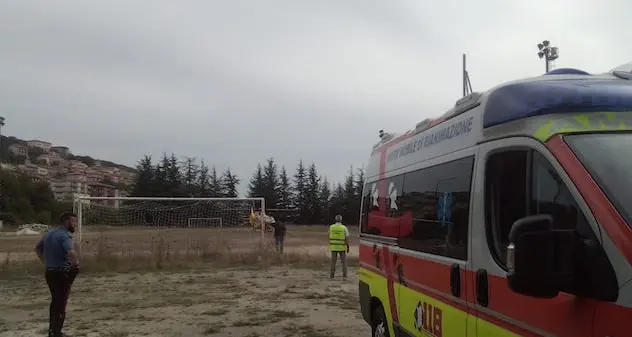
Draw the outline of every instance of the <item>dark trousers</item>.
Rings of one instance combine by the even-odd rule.
[[[284,237],[285,236],[275,236],[275,242],[276,250],[277,252],[282,254],[283,253]]]
[[[347,255],[346,251],[331,251],[330,277],[331,278],[333,279],[335,275],[336,265],[337,259],[339,258],[341,262],[342,266],[343,278],[346,279],[347,277]]]
[[[49,336],[62,336],[61,333],[64,323],[66,311],[66,307],[72,285],[78,273],[77,269],[68,271],[56,270],[46,270],[45,276],[51,295],[51,299],[49,317]]]

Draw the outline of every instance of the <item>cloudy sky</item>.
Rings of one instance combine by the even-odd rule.
[[[502,82],[543,73],[544,63],[536,57],[536,43],[547,38],[561,49],[557,67],[569,66],[600,73],[632,60],[632,32],[629,28],[632,6],[624,1],[546,0],[516,1],[325,0],[123,1],[50,1],[0,0],[0,114],[8,119],[3,134],[46,140],[70,147],[76,153],[134,165],[143,154],[161,155],[162,151],[201,158],[221,169],[230,166],[246,183],[256,164],[271,156],[293,171],[297,161],[315,162],[322,173],[332,181],[342,180],[350,165],[362,166],[380,130],[405,131],[423,118],[441,115],[461,94],[461,53],[468,53],[468,66],[474,90],[484,90]]]

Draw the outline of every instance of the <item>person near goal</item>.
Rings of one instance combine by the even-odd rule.
[[[60,220],[58,225],[47,232],[45,236],[40,240],[36,246],[35,251],[38,257],[45,265],[45,279],[51,294],[51,301],[49,309],[49,324],[48,337],[61,337],[66,336],[62,333],[66,312],[66,307],[71,287],[79,271],[78,257],[73,247],[72,233],[76,230],[77,216],[71,212],[66,212],[61,215]]]
[[[339,256],[342,265],[343,279],[347,280],[347,255],[349,252],[349,230],[342,222],[342,215],[336,215],[334,224],[330,225],[329,230],[329,241],[331,256],[330,278],[333,279],[335,274],[336,263]]]
[[[284,238],[286,234],[286,225],[279,221],[277,221],[273,224],[272,225],[274,230],[275,244],[277,253],[283,254]]]

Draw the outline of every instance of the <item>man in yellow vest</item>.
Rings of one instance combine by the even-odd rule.
[[[343,273],[343,279],[347,280],[347,261],[346,257],[349,252],[349,232],[347,227],[342,224],[342,215],[336,215],[334,224],[330,225],[329,230],[329,243],[331,254],[331,259],[330,278],[333,279],[335,274],[336,264],[338,257],[340,257]]]

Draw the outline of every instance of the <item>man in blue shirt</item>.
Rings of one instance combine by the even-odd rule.
[[[50,306],[49,329],[49,337],[62,337],[66,336],[61,332],[64,324],[67,302],[72,284],[79,271],[78,266],[78,258],[73,246],[72,234],[75,230],[77,222],[77,217],[74,213],[66,212],[61,215],[59,225],[49,230],[36,246],[35,251],[38,257],[46,266],[45,276],[52,298]]]

